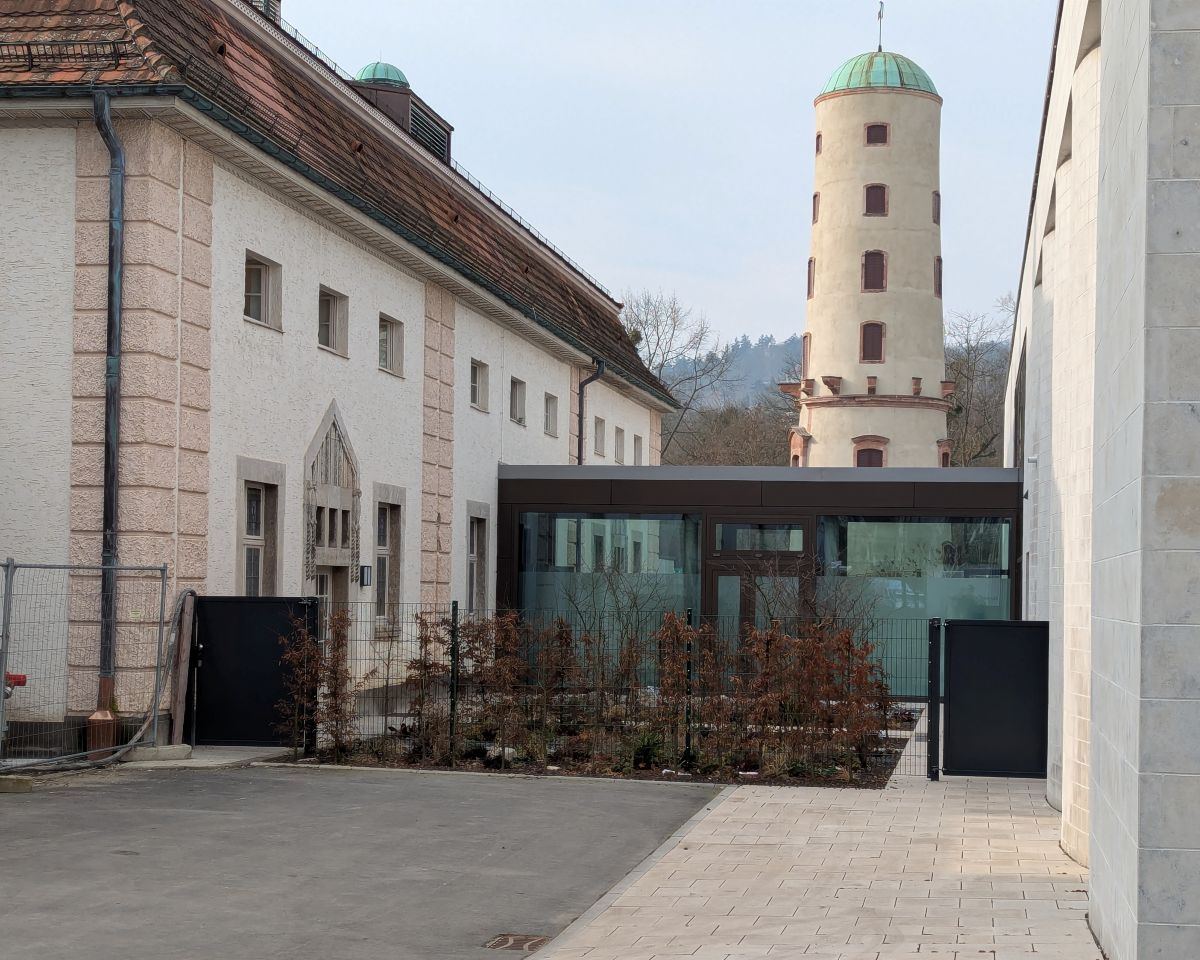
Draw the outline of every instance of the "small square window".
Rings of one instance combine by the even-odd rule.
[[[524,381],[514,377],[510,379],[510,392],[509,405],[510,419],[514,422],[524,426],[526,422],[526,385]]]
[[[633,440],[633,466],[639,466],[643,464],[643,437],[635,434]]]
[[[870,184],[865,187],[864,212],[865,216],[883,217],[888,215],[888,189],[886,185],[880,184]]]
[[[605,420],[600,417],[594,417],[594,451],[595,455],[603,457],[605,454]]]
[[[473,407],[485,412],[489,410],[488,395],[488,365],[472,358],[470,368],[470,402]]]
[[[614,431],[614,458],[615,462],[624,464],[625,455],[624,451],[625,443],[625,433],[622,428],[618,427]]]
[[[890,132],[889,125],[884,123],[874,123],[866,125],[866,145],[888,145],[890,138]]]
[[[245,258],[243,312],[244,320],[277,329],[282,329],[281,314],[281,266],[247,250]]]
[[[403,339],[403,324],[383,314],[379,314],[379,369],[398,375],[403,375],[404,344]]]
[[[348,356],[347,336],[348,316],[348,298],[344,295],[322,286],[319,293],[318,304],[318,342],[320,346],[343,356]]]
[[[546,393],[544,396],[544,432],[547,436],[554,437],[558,437],[558,398],[552,394]]]

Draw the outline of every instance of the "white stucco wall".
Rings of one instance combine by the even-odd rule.
[[[360,469],[362,550],[360,563],[373,563],[373,482],[405,489],[403,601],[418,601],[421,482],[421,408],[424,344],[424,284],[219,165],[214,172],[213,251],[211,478],[209,520],[209,591],[236,594],[237,501],[236,460],[240,456],[284,464],[286,469],[281,546],[283,563],[279,594],[303,592],[303,471],[305,454],[331,402],[336,400]],[[243,320],[244,261],[247,249],[282,265],[282,333]],[[317,342],[317,303],[321,284],[349,297],[348,358],[321,349]],[[404,377],[397,377],[378,368],[378,316],[382,312],[404,324]],[[360,592],[351,584],[351,599],[370,599],[370,587]]]
[[[0,554],[28,562],[67,563],[70,531],[69,506],[71,442],[73,287],[75,256],[75,128],[71,127],[5,128],[0,132],[0,317],[5,356],[0,365],[0,423],[7,452],[0,460]]]
[[[627,395],[616,390],[605,378],[590,385],[585,390],[585,438],[584,465],[618,465],[615,448],[616,428],[622,428],[625,434],[624,466],[634,465],[634,436],[641,436],[643,441],[643,465],[651,465],[650,452],[650,413],[648,409]],[[595,417],[602,417],[605,421],[605,435],[604,456],[598,456],[595,451]]]

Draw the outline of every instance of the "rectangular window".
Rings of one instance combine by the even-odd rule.
[[[943,294],[943,261],[940,256],[935,258],[934,273],[934,288],[935,296],[941,298]]]
[[[874,123],[866,125],[866,141],[867,145],[887,145],[889,142],[889,125],[884,123]]]
[[[858,450],[856,454],[856,467],[883,467],[883,450],[875,448],[864,448]]]
[[[614,429],[614,460],[618,463],[624,463],[625,432],[622,428],[618,427]]]
[[[347,335],[348,297],[321,286],[318,303],[318,341],[319,345],[343,356],[348,356]]]
[[[403,375],[404,346],[403,341],[403,324],[383,314],[379,314],[379,367],[384,370],[397,375]]]
[[[488,365],[472,358],[470,369],[470,402],[473,407],[485,412],[489,409],[488,398]]]
[[[639,466],[643,464],[643,437],[635,434],[633,440],[633,466]]]
[[[809,374],[811,347],[811,334],[805,333],[802,338],[801,375],[801,379],[807,379]]]
[[[325,508],[318,505],[315,509],[315,531],[314,542],[319,546],[325,542]]]
[[[339,512],[337,508],[328,508],[328,536],[327,545],[330,547],[337,547],[338,543],[337,537]]]
[[[241,497],[241,587],[244,595],[254,597],[275,595],[275,544],[277,489],[274,485],[248,482],[243,485]]]
[[[486,608],[487,588],[487,543],[486,518],[472,517],[469,522],[467,595],[468,611],[482,611]]]
[[[247,250],[245,258],[243,314],[245,320],[281,330],[280,290],[281,282],[281,266]]]
[[[509,399],[510,419],[514,422],[524,426],[526,422],[526,385],[523,380],[513,377],[510,381],[510,395]]]
[[[883,348],[884,342],[884,326],[880,323],[864,323],[861,329],[861,335],[860,358],[861,362],[882,362],[884,358]]]
[[[603,534],[593,534],[593,569],[597,570],[601,570],[606,568],[607,553],[606,548],[606,541]]]
[[[558,437],[558,400],[556,396],[548,393],[544,394],[544,432],[547,436]]]
[[[808,262],[807,279],[807,295],[808,299],[812,299],[815,293],[815,278],[816,262],[815,258],[810,258]]]
[[[642,573],[643,563],[643,543],[639,540],[632,541],[632,560],[630,572],[637,574]]]
[[[351,533],[350,510],[341,510],[341,547],[348,550],[350,546]]]
[[[400,554],[401,530],[401,507],[392,504],[378,503],[376,514],[375,547],[375,568],[374,581],[377,617],[384,618],[390,614],[389,605],[399,604],[401,597],[401,561]]]
[[[600,417],[594,417],[594,451],[595,455],[603,457],[605,454],[605,420]]]
[[[763,552],[786,553],[801,553],[804,549],[804,526],[795,524],[777,523],[734,522],[715,524],[715,553],[758,553]]]
[[[866,216],[877,216],[882,217],[888,215],[888,188],[881,184],[873,184],[865,186],[864,212]]]
[[[863,255],[862,278],[862,286],[864,291],[877,292],[886,290],[886,255],[881,251],[868,251]]]

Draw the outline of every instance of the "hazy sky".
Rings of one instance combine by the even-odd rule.
[[[771,333],[780,339],[803,330],[813,168],[813,98],[842,61],[875,47],[877,2],[862,0],[439,0],[416,3],[373,0],[283,0],[283,15],[347,71],[379,58],[402,68],[418,94],[453,124],[455,158],[616,294],[644,287],[672,292],[709,318],[724,337]],[[908,55],[928,71],[943,96],[942,180],[946,310],[984,310],[1017,284],[1055,12],[1055,0],[888,0],[884,47]]]

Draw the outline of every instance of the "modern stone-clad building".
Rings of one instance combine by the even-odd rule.
[[[941,98],[928,74],[908,58],[882,50],[854,57],[837,70],[816,100],[815,181],[812,202],[812,246],[807,268],[807,316],[800,381],[780,386],[795,402],[800,421],[790,434],[792,467],[931,467],[951,465],[946,420],[953,385],[945,381],[942,310],[941,202],[939,168]]]
[[[8,10],[0,23],[0,248],[5,349],[0,398],[7,454],[0,461],[0,552],[26,562],[99,564],[105,512],[106,371],[119,371],[116,557],[123,564],[168,564],[170,595],[188,586],[214,594],[317,594],[347,601],[492,604],[498,463],[658,463],[661,415],[674,403],[621,329],[618,303],[590,277],[452,162],[450,124],[416,94],[399,69],[378,63],[350,78],[278,19],[278,3],[257,6],[233,0],[49,0]],[[119,304],[119,360],[111,358],[113,288]],[[116,261],[109,258],[115,225],[124,233]]]
[[[1024,474],[1023,615],[1051,623],[1049,801],[1062,810],[1062,846],[1091,869],[1089,923],[1111,960],[1200,957],[1200,756],[1196,735],[1200,714],[1200,320],[1197,308],[1200,260],[1200,3],[1196,0],[1065,0],[1060,6],[1022,271],[1008,384],[1006,460]]]

